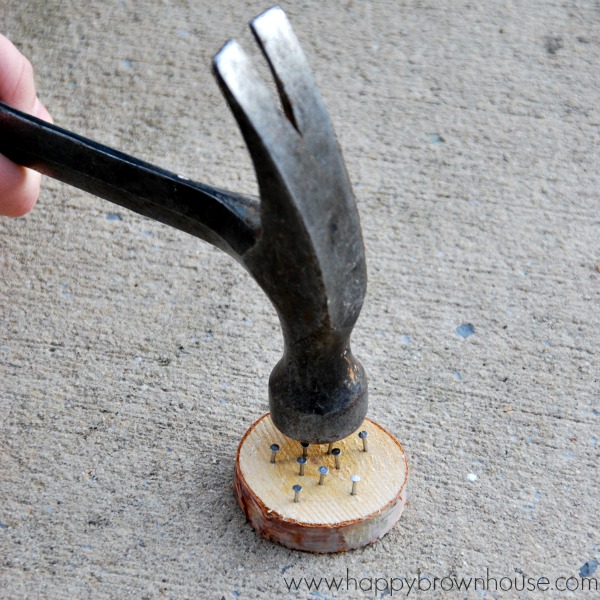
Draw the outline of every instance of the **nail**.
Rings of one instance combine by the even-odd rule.
[[[341,467],[340,464],[340,460],[341,450],[338,448],[334,448],[331,452],[335,459],[335,468],[339,471]]]
[[[273,444],[270,446],[271,454],[271,458],[270,462],[275,465],[276,459],[276,453],[280,450],[280,446],[277,444]]]
[[[328,446],[327,454],[330,455],[332,453],[333,443],[329,443]]]
[[[309,443],[301,443],[303,450],[302,456],[306,458],[308,455],[308,451]]]
[[[320,477],[319,481],[319,485],[323,485],[324,483],[325,476],[328,474],[329,470],[326,466],[320,466],[319,469]]]
[[[359,432],[358,436],[362,439],[363,443],[363,450],[364,452],[368,452],[368,440],[367,442],[368,432],[364,430],[360,432]]]
[[[304,476],[305,472],[305,465],[307,461],[306,457],[300,456],[297,460],[297,461],[300,466],[299,470],[299,474],[300,476]]]
[[[302,486],[298,485],[294,485],[292,489],[293,489],[294,493],[294,502],[297,503],[299,502],[299,495],[302,489]]]
[[[352,486],[351,495],[356,495],[356,491],[358,482],[360,482],[360,476],[358,475],[353,475],[351,476]]]

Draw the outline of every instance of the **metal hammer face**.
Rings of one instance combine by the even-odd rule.
[[[12,160],[142,214],[192,234],[224,250],[242,264],[264,290],[278,313],[284,336],[284,355],[272,372],[268,386],[272,421],[287,436],[308,443],[332,442],[352,434],[361,424],[367,412],[367,381],[363,368],[350,351],[350,337],[366,293],[366,265],[358,214],[346,169],[328,116],[303,53],[283,11],[275,6],[254,19],[250,26],[270,66],[284,107],[282,111],[236,41],[229,41],[214,59],[214,73],[239,125],[254,163],[261,200],[190,181],[0,104],[0,152]]]
[[[261,199],[260,213],[261,233],[256,245],[242,256],[241,261],[263,289],[277,310],[283,331],[285,345],[284,356],[270,375],[269,390],[271,416],[276,426],[289,437],[312,443],[332,442],[347,436],[360,426],[367,411],[367,381],[363,368],[350,351],[350,334],[360,312],[366,291],[366,265],[358,214],[350,183],[331,123],[302,50],[283,11],[275,6],[249,23],[253,33],[269,64],[278,89],[284,113],[280,109],[237,41],[229,41],[214,59],[214,70],[226,98],[237,120],[254,163]]]

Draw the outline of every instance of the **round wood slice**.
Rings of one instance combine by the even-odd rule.
[[[236,459],[235,480],[236,497],[249,522],[263,537],[292,549],[320,553],[345,551],[366,545],[380,538],[390,530],[398,520],[404,508],[408,470],[406,455],[401,445],[391,434],[369,419],[365,420],[360,430],[368,431],[368,452],[363,452],[363,443],[356,433],[332,445],[341,450],[339,471],[335,467],[334,455],[327,455],[328,445],[309,445],[304,477],[299,475],[297,459],[303,454],[300,443],[285,436],[275,428],[268,413],[251,426],[240,443]],[[323,485],[319,485],[321,465],[330,468]],[[270,446],[275,443],[281,447],[272,464]],[[352,474],[361,476],[356,488],[356,495],[352,495]],[[298,503],[294,502],[293,485],[302,485]]]

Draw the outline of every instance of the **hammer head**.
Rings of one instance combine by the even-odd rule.
[[[284,337],[284,355],[271,374],[269,388],[271,416],[276,426],[286,435],[303,442],[316,443],[332,442],[350,435],[361,425],[367,410],[367,380],[364,370],[350,350],[350,334],[359,314],[366,291],[366,265],[359,218],[350,183],[334,132],[306,59],[283,11],[274,6],[249,24],[270,66],[281,99],[282,111],[237,41],[229,41],[214,59],[215,75],[238,123],[253,161],[260,190],[260,233],[255,244],[237,258],[256,280],[270,299],[279,315]]]

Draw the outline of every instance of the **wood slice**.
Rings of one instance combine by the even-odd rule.
[[[292,549],[317,553],[340,552],[367,545],[385,535],[397,522],[404,508],[408,468],[406,456],[401,445],[389,432],[367,418],[360,429],[368,432],[368,452],[363,452],[363,442],[356,433],[332,445],[341,450],[340,469],[336,469],[334,456],[327,454],[328,445],[309,445],[304,477],[299,475],[300,468],[297,460],[302,454],[302,444],[285,436],[275,427],[268,413],[251,426],[244,436],[238,448],[234,481],[236,497],[249,522],[263,537]],[[278,444],[281,450],[276,453],[276,462],[271,464],[271,444]],[[361,476],[356,488],[356,495],[352,495],[352,474]],[[294,502],[293,485],[302,485],[298,503]],[[329,467],[323,485],[319,484],[321,466]]]

